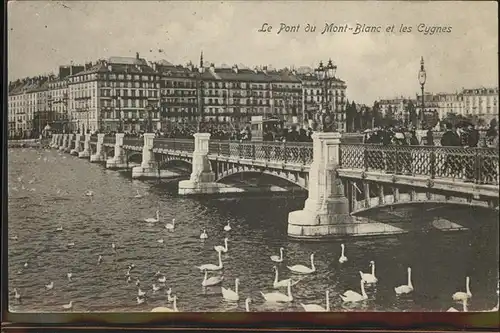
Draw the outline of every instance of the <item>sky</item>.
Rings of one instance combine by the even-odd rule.
[[[348,99],[361,103],[372,104],[375,99],[403,96],[414,97],[420,90],[418,79],[420,57],[424,57],[427,76],[425,90],[433,92],[454,92],[463,88],[498,86],[498,23],[496,2],[394,2],[270,1],[36,1],[9,1],[8,6],[8,80],[48,73],[56,73],[59,65],[77,64],[113,56],[135,56],[136,52],[151,62],[164,59],[176,64],[199,63],[200,50],[204,52],[204,59],[218,66],[222,64],[244,64],[250,67],[268,65],[276,68],[309,66],[315,68],[322,59],[325,63],[330,57],[337,67],[337,76],[346,82]],[[451,27],[451,32],[437,32],[432,35],[417,31],[422,23],[426,27]],[[348,25],[353,31],[322,33],[325,25],[332,23],[336,26]],[[381,31],[354,34],[357,25],[380,26]],[[296,32],[278,32],[282,24],[291,26],[301,25]],[[264,22],[272,26],[271,32],[259,32]],[[411,32],[399,32],[401,25],[413,28]],[[317,28],[314,32],[306,32],[307,23]],[[386,32],[391,25],[395,30]]]

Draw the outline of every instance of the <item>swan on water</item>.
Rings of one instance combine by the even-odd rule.
[[[340,263],[344,263],[348,261],[347,257],[344,255],[345,249],[345,245],[343,244],[341,244],[341,257],[340,255],[339,261]]]
[[[53,289],[54,285],[55,284],[51,281],[49,284],[45,285],[46,289],[49,290]]]
[[[167,293],[166,291],[167,295],[167,300],[168,302],[172,302],[173,301],[175,296],[173,297],[171,296],[172,292],[172,288],[168,288]]]
[[[69,247],[72,247],[76,244],[74,242],[70,242],[66,245]]]
[[[369,283],[369,284],[376,283],[378,280],[375,275],[375,263],[374,261],[370,261],[370,265],[372,270],[371,273],[364,273],[361,271],[359,271],[361,278],[364,282]]]
[[[161,271],[159,270],[155,273],[154,277],[161,275],[162,275]]]
[[[206,270],[213,271],[217,270],[221,270],[223,267],[222,259],[221,256],[221,252],[218,252],[218,258],[219,262],[218,265],[212,264],[204,264],[198,267],[201,271]]]
[[[174,230],[175,226],[175,218],[173,218],[172,221],[172,223],[167,223],[165,227],[166,229],[170,230]]]
[[[143,291],[139,288],[138,287],[138,291],[137,295],[139,296],[143,296],[147,293]]]
[[[224,246],[218,245],[219,246],[214,246],[214,248],[217,252],[221,252],[226,253],[228,250],[228,238],[225,238],[224,241]]]
[[[153,284],[152,287],[153,292],[155,292],[161,289],[161,288],[156,285],[157,284]]]
[[[467,300],[465,297],[463,300],[462,298],[462,303],[463,307],[462,311],[464,312],[468,312],[467,304]],[[445,312],[459,312],[458,310],[453,307],[451,307]]]
[[[61,231],[63,231],[63,227],[61,226],[60,226],[55,230],[60,232]]]
[[[314,263],[314,253],[310,255],[311,266],[310,268],[306,266],[302,265],[287,266],[289,270],[290,270],[295,273],[304,274],[309,274],[315,272],[316,270]]]
[[[158,243],[163,244],[164,243],[164,239],[161,239],[157,240]]]
[[[163,285],[166,281],[166,277],[165,276],[161,276],[163,277],[158,278],[158,282],[163,283]]]
[[[365,281],[362,279],[360,280],[361,290],[361,294],[351,290],[348,290],[341,295],[340,296],[343,302],[348,303],[352,303],[362,301],[367,299],[368,297],[365,291],[364,285]]]
[[[326,297],[326,308],[322,307],[321,305],[313,304],[302,304],[301,302],[301,305],[306,312],[325,312],[330,311],[329,296],[329,291],[327,290],[325,291]]]
[[[281,263],[283,260],[283,254],[284,248],[282,247],[280,247],[280,254],[279,256],[275,255],[273,255],[270,257],[273,262]]]
[[[211,286],[216,285],[222,282],[224,278],[223,276],[214,276],[207,279],[208,275],[208,271],[206,270],[204,270],[204,278],[202,282],[202,286],[206,287],[207,286]]]
[[[249,305],[251,301],[251,298],[246,298],[245,303],[245,308],[246,312],[251,312],[250,309]]]
[[[116,247],[115,243],[112,243],[111,246],[113,251],[116,251]]]
[[[179,312],[178,308],[177,307],[177,295],[173,296],[173,308],[163,307],[157,307],[152,309],[151,312]]]
[[[139,305],[145,302],[145,299],[144,298],[140,298],[139,296],[136,297],[137,303]]]
[[[266,293],[260,292],[264,299],[268,302],[289,302],[293,301],[293,297],[291,291],[291,282],[289,281],[287,285],[287,293],[286,295],[280,292],[276,292]]]
[[[231,229],[230,222],[228,221],[226,226],[224,226],[224,231],[230,231]]]
[[[159,214],[159,210],[156,210],[156,218],[148,218],[144,219],[145,222],[150,223],[155,223],[159,221],[160,219]]]
[[[28,268],[28,262],[25,262],[24,264],[24,268]]]
[[[102,263],[103,259],[102,255],[99,255],[98,258],[97,263],[98,265]]]
[[[21,298],[21,296],[16,288],[14,288],[14,296],[16,300],[20,300]]]
[[[126,282],[129,283],[131,282],[131,278],[132,277],[128,276]]]
[[[16,235],[13,236],[9,239],[17,241],[18,240],[18,236]]]
[[[204,228],[200,236],[200,239],[203,240],[208,238],[208,236],[205,230]]]
[[[287,287],[289,282],[290,284],[291,282],[292,286],[298,283],[299,281],[292,282],[292,281],[290,278],[279,281],[278,276],[278,268],[275,266],[273,266],[273,270],[275,271],[275,278],[273,283],[273,287],[276,288],[277,288]]]
[[[407,285],[402,285],[394,288],[395,291],[398,295],[402,294],[406,294],[411,293],[414,289],[411,279],[411,269],[409,266],[407,270],[408,274],[408,280]]]
[[[141,285],[140,284],[140,282],[139,278],[137,278],[135,284],[137,286]]]
[[[472,297],[472,294],[470,290],[470,279],[467,275],[466,280],[466,292],[457,292],[452,295],[452,299],[456,301],[461,301]]]
[[[239,284],[239,280],[237,277],[235,280],[235,289],[234,291],[228,288],[228,289],[221,287],[223,298],[227,300],[234,301],[238,301],[239,299],[238,288]]]
[[[72,309],[73,305],[73,301],[70,301],[69,304],[65,304],[61,306],[65,309]]]
[[[94,195],[93,191],[89,190],[88,189],[85,193],[85,195],[90,197]]]
[[[144,196],[140,194],[138,189],[137,191],[136,189],[136,196],[135,194],[134,198],[141,198]]]

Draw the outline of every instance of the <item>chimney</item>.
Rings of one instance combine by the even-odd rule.
[[[139,60],[139,52],[136,52],[136,59]]]

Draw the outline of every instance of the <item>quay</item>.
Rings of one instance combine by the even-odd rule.
[[[132,178],[179,178],[182,174],[190,179],[180,181],[178,191],[179,195],[202,195],[238,193],[245,192],[245,188],[236,184],[231,184],[231,176],[239,174],[268,175],[285,180],[309,192],[303,210],[290,212],[288,219],[288,236],[304,240],[315,240],[333,237],[371,236],[405,233],[404,227],[373,222],[357,215],[368,210],[411,203],[434,202],[486,207],[499,210],[499,152],[492,148],[472,148],[429,146],[404,146],[351,143],[342,143],[340,133],[321,133],[313,133],[313,143],[246,141],[241,142],[210,140],[210,133],[196,133],[193,139],[156,138],[153,133],[146,133],[142,138],[126,137],[122,132],[113,136],[82,134],[54,134],[49,147],[87,159],[94,163],[103,163],[109,169],[130,169]],[[183,166],[185,172],[179,171],[179,166]]]

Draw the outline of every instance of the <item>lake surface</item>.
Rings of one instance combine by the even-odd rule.
[[[245,311],[244,300],[251,297],[251,311],[303,311],[300,303],[325,305],[325,290],[329,289],[331,311],[445,311],[452,306],[460,310],[462,306],[450,298],[455,291],[465,291],[465,278],[470,275],[472,296],[468,306],[470,311],[487,311],[497,304],[498,258],[498,213],[485,209],[460,206],[417,205],[373,212],[372,218],[383,222],[386,217],[417,219],[422,223],[437,216],[470,226],[470,231],[417,233],[379,238],[344,239],[348,262],[340,264],[338,260],[341,252],[339,239],[320,242],[298,242],[287,238],[287,213],[303,208],[304,198],[287,195],[279,197],[189,198],[176,195],[176,181],[134,181],[124,172],[106,170],[103,166],[51,150],[11,149],[9,153],[9,241],[8,248],[9,290],[16,288],[23,298],[19,301],[10,295],[10,310],[18,312],[63,312],[62,305],[74,301],[74,312],[95,311],[148,311],[157,306],[173,306],[167,300],[166,289],[170,287],[177,298],[179,311]],[[214,245],[223,245],[223,237],[228,237],[229,251],[222,255],[224,280],[222,286],[234,289],[234,279],[239,278],[240,302],[229,302],[222,298],[220,286],[202,288],[203,275],[196,266],[207,263],[218,264]],[[265,303],[260,292],[273,292],[274,265],[278,265],[279,279],[301,280],[291,289],[295,301],[283,306]],[[375,262],[378,284],[367,287],[368,299],[355,305],[344,305],[338,295],[349,289],[360,292],[359,271],[368,272],[371,259]],[[310,267],[309,256],[315,252],[316,273],[303,276],[292,275],[286,265],[304,264]],[[406,283],[408,266],[412,267],[413,294],[397,298],[393,288]],[[279,247],[285,248],[285,261],[279,265],[271,261],[269,256],[279,254]],[[146,296],[144,304],[137,304],[137,278]],[[160,223],[146,224],[143,219],[153,217],[157,208],[160,212]],[[175,232],[168,231],[164,225],[176,218]],[[125,275],[129,264],[134,264],[129,284]],[[166,277],[165,286],[158,282],[157,270]],[[199,237],[204,228],[209,238],[202,242]],[[232,228],[229,232],[222,230],[229,220]],[[53,289],[47,291],[45,284],[54,283]],[[87,190],[93,191],[93,197],[84,195]],[[162,287],[153,293],[152,284]],[[137,191],[145,196],[134,199]],[[72,279],[68,282],[67,273],[72,273]],[[104,260],[97,264],[99,254]]]

